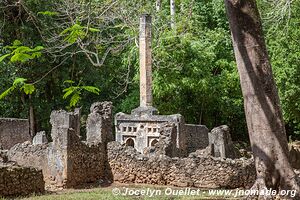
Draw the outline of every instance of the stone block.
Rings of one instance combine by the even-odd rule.
[[[87,136],[87,142],[90,144],[96,144],[101,142],[106,143],[112,141],[113,141],[112,126],[112,119],[113,121],[112,114],[112,102],[97,102],[93,104],[92,105],[90,109],[90,114],[88,115],[87,124]]]
[[[44,144],[48,143],[48,138],[47,140],[46,132],[44,131],[40,131],[42,132],[38,132],[33,139],[33,142],[32,140],[33,145]]]
[[[76,112],[69,112],[62,110],[56,111],[52,111],[51,115],[50,116],[50,122],[52,126],[51,134],[52,138],[52,139],[58,137],[59,135],[59,129],[68,129],[70,128],[74,130],[75,134],[78,134],[76,135],[80,136],[80,112],[77,108],[75,111]]]
[[[204,149],[209,145],[208,132],[209,132],[208,128],[204,125],[187,124],[185,125],[185,129],[187,136],[187,149],[188,153],[195,152],[195,151],[200,149]]]
[[[232,142],[230,132],[230,128],[226,125],[222,125],[211,130],[211,131],[209,134],[209,144],[211,147],[213,154],[214,157],[229,158],[236,158],[238,157],[237,152],[234,147]]]

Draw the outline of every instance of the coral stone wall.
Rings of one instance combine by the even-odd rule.
[[[31,138],[29,130],[29,121],[26,119],[3,118],[2,118],[0,118],[0,144],[4,149],[8,149],[18,143],[22,143],[26,141],[31,141]]]
[[[27,142],[16,145],[8,151],[8,159],[16,162],[20,165],[30,167],[34,167],[43,171],[44,179],[48,187],[75,187],[83,184],[97,181],[106,178],[108,174],[106,170],[108,167],[106,150],[105,145],[101,143],[91,146],[81,141],[76,133],[70,129],[65,132],[61,132],[60,139],[56,139],[53,143],[37,145],[32,145]]]
[[[68,148],[68,164],[67,169],[68,167],[67,174],[68,178],[66,182],[66,187],[74,187],[79,186],[86,183],[93,183],[99,181],[101,182],[109,178],[108,174],[106,170],[108,168],[107,155],[106,151],[105,144],[101,143],[91,145],[83,142],[76,138],[76,135],[72,135],[70,139],[70,145]]]
[[[187,135],[187,149],[188,153],[194,152],[199,149],[205,149],[209,144],[208,132],[209,132],[206,126],[202,125],[186,124],[185,127],[185,131]]]
[[[33,168],[21,167],[13,163],[0,163],[0,197],[28,195],[34,193],[43,193],[44,191],[45,184],[43,180],[43,175],[41,170],[38,170]]]
[[[8,160],[16,162],[20,165],[22,166],[29,167],[33,167],[43,171],[45,181],[49,181],[45,179],[48,179],[50,176],[50,172],[48,168],[48,163],[47,154],[48,148],[50,144],[38,145],[32,145],[28,142],[24,142],[26,143],[21,143],[16,145],[8,151],[7,156],[8,154]]]
[[[61,110],[52,112],[50,121],[52,125],[51,135],[53,142],[46,144],[41,144],[33,145],[28,142],[16,145],[8,151],[8,159],[14,161],[23,166],[28,166],[37,168],[43,170],[44,179],[47,186],[54,187],[63,187],[67,188],[80,186],[89,183],[93,183],[98,181],[102,182],[111,178],[107,156],[106,142],[112,139],[112,120],[111,111],[112,107],[110,102],[94,103],[91,109],[92,113],[89,117],[89,120],[94,122],[88,125],[87,134],[88,138],[94,138],[87,141],[81,141],[78,125],[80,117],[80,111],[68,112]],[[100,124],[101,126],[94,128],[92,127]],[[91,133],[93,137],[89,137]]]
[[[114,181],[125,183],[134,183],[155,184],[177,186],[184,187],[215,188],[229,188],[250,187],[253,183],[255,179],[255,168],[252,160],[243,160],[219,159],[211,157],[192,156],[185,158],[171,158],[164,155],[158,155],[150,157],[144,156],[131,147],[122,146],[117,142],[110,142],[108,145],[108,157],[113,176]]]

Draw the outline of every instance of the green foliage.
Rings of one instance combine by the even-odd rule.
[[[95,94],[99,95],[100,89],[96,87],[92,86],[82,86],[80,81],[77,86],[72,86],[72,85],[75,82],[71,80],[68,80],[63,83],[69,83],[71,86],[64,89],[63,92],[64,92],[63,99],[67,99],[70,95],[71,96],[69,105],[72,109],[72,107],[76,107],[79,102],[81,99],[81,95],[83,91],[86,91]]]
[[[56,16],[60,13],[57,12],[45,11],[42,11],[38,12],[38,14],[46,16]]]
[[[65,36],[64,40],[71,44],[75,43],[78,39],[83,39],[87,36],[88,32],[98,32],[101,30],[94,28],[90,28],[81,26],[79,22],[78,22],[72,26],[68,28],[67,28],[60,33],[60,35]]]
[[[42,55],[41,51],[45,48],[41,46],[36,46],[36,47],[32,49],[32,48],[25,46],[23,46],[21,42],[19,40],[15,40],[11,46],[7,46],[3,48],[6,49],[10,52],[0,57],[0,62],[4,61],[4,59],[8,58],[10,55],[10,62],[19,62],[24,63],[28,61],[33,59],[38,58]]]
[[[27,79],[21,78],[16,78],[13,83],[11,87],[10,87],[2,93],[0,95],[0,100],[11,94],[11,93],[17,89],[18,89],[28,95],[33,93],[35,90],[35,86],[32,84],[30,84],[26,83]]]
[[[229,124],[234,140],[247,140],[247,131],[243,107],[243,101],[231,42],[231,38],[223,0],[199,1],[177,0],[176,30],[170,29],[170,18],[169,1],[162,1],[161,11],[156,12],[154,0],[147,1],[133,0],[115,2],[110,0],[93,0],[88,2],[65,0],[50,0],[46,2],[34,0],[22,1],[26,10],[20,10],[23,15],[16,15],[2,1],[0,13],[1,32],[0,47],[0,88],[10,88],[1,94],[3,99],[0,103],[1,117],[27,117],[29,102],[27,95],[20,95],[20,91],[31,95],[30,104],[34,105],[38,127],[45,130],[49,129],[49,117],[51,110],[79,106],[83,107],[83,116],[87,115],[89,106],[94,102],[108,100],[113,101],[115,112],[129,112],[139,105],[139,53],[138,49],[139,17],[143,12],[152,14],[153,89],[154,105],[163,114],[181,113],[188,123],[204,124],[211,128],[223,124]],[[300,95],[299,40],[299,1],[293,1],[290,19],[280,23],[267,20],[263,22],[275,76],[278,86],[288,134],[296,138],[300,130],[300,105],[298,100]],[[258,1],[264,18],[269,17],[266,13],[272,13],[268,1]],[[18,77],[27,77],[28,80],[18,80],[15,87],[12,83]],[[95,67],[91,60],[102,64]],[[19,95],[9,95],[18,91]],[[35,48],[33,44],[40,44]],[[61,80],[75,80],[62,82]],[[28,82],[34,82],[33,86]]]
[[[274,23],[270,22],[266,25],[268,28],[266,32],[267,36],[268,50],[269,50],[276,81],[278,86],[282,109],[283,109],[283,116],[285,121],[288,134],[292,135],[293,139],[300,139],[300,104],[299,100],[300,92],[300,59],[299,61],[300,53],[300,45],[299,47],[300,39],[300,29],[298,28],[300,24],[299,20],[300,14],[300,1],[293,1],[291,5],[292,10],[291,11],[289,19],[283,19],[278,24],[278,20]],[[289,21],[289,24],[286,24],[286,21]]]

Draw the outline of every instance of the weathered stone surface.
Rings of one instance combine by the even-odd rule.
[[[134,115],[130,115],[122,113],[117,113],[115,117],[116,139],[120,143],[129,145],[132,144],[137,151],[143,153],[153,146],[157,142],[152,142],[156,140],[158,141],[160,136],[160,131],[162,127],[165,123],[174,123],[176,127],[176,137],[175,135],[176,140],[174,143],[176,147],[181,150],[182,154],[186,154],[186,150],[187,146],[186,143],[185,124],[183,116],[179,114],[173,115],[140,115],[142,116]],[[146,149],[144,148],[149,147]]]
[[[51,135],[53,142],[46,144],[31,145],[30,143],[26,142],[22,144],[18,144],[9,150],[8,154],[9,160],[15,161],[22,166],[31,166],[42,170],[47,187],[64,187],[68,188],[72,187],[76,187],[86,183],[96,182],[110,178],[108,163],[107,158],[106,144],[99,142],[90,144],[86,142],[82,142],[80,139],[78,130],[79,114],[75,112],[57,111],[53,111],[51,115],[51,119],[50,121],[52,125]],[[111,120],[104,121],[111,124],[103,124],[103,127],[112,127]],[[100,119],[105,119],[105,113],[100,113]],[[94,105],[93,110],[97,110],[96,106]]]
[[[43,131],[36,133],[36,134],[33,139],[32,143],[33,145],[44,144],[48,143],[48,138],[47,140],[46,132],[44,131]]]
[[[189,156],[190,157],[200,157],[198,156],[203,157],[208,157],[213,156],[213,148],[212,150],[211,146],[208,146],[204,149],[199,149],[194,152],[190,153]]]
[[[239,153],[234,147],[231,138],[230,134],[230,130],[228,126],[227,125],[223,125],[210,130],[212,131],[208,134],[209,138],[209,144],[211,147],[213,154],[214,157],[229,158],[236,158],[240,157]]]
[[[149,15],[142,15],[140,18],[140,28],[139,43],[140,65],[140,107],[145,107],[152,106],[152,63],[151,42],[151,16]]]
[[[114,176],[114,181],[124,183],[134,183],[155,184],[185,187],[214,188],[228,188],[251,187],[255,179],[255,167],[252,159],[247,160],[241,159],[236,160],[216,158],[210,156],[206,157],[200,156],[193,156],[186,158],[173,158],[163,155],[148,157],[139,153],[133,148],[122,145],[117,142],[110,142],[108,145],[108,157],[111,169]]]
[[[77,108],[75,112],[69,112],[62,110],[56,111],[52,111],[51,115],[50,116],[50,122],[52,126],[51,134],[55,136],[58,134],[56,133],[58,129],[66,129],[70,128],[74,130],[75,134],[80,135],[80,112]],[[79,127],[78,125],[79,123]]]
[[[4,163],[8,162],[7,150],[0,150],[0,163]]]
[[[177,131],[176,127],[174,123],[166,123],[161,126],[159,139],[158,139],[156,144],[152,147],[148,147],[148,148],[144,154],[147,155],[151,156],[156,155],[154,156],[161,155],[165,155],[171,157],[183,157],[185,154],[185,152],[182,152],[181,149],[180,149],[176,147]]]
[[[23,142],[25,143],[21,143],[17,144],[13,147],[7,152],[8,160],[17,162],[19,166],[29,167],[33,167],[40,170],[43,170],[44,177],[46,182],[48,182],[49,176],[51,176],[51,172],[48,166],[48,149],[51,144],[33,145],[28,142]]]
[[[138,116],[147,115],[149,116],[153,115],[157,115],[158,114],[158,110],[155,108],[151,106],[146,106],[148,107],[138,107],[132,110],[131,113],[133,115]]]
[[[29,128],[29,121],[26,119],[3,118],[0,118],[0,143],[2,147],[2,148],[7,149],[11,148],[13,146],[18,143],[21,143],[27,141],[31,141],[31,138]]]
[[[91,144],[93,143],[96,144],[101,142],[106,143],[114,140],[112,132],[112,120],[113,122],[112,113],[112,102],[99,102],[92,104],[92,105],[90,109],[90,114],[88,115],[87,124],[87,142]]]
[[[185,127],[185,131],[187,135],[187,149],[188,153],[194,152],[199,149],[205,149],[209,144],[208,132],[209,132],[208,128],[204,125],[186,124]]]
[[[44,191],[45,184],[43,180],[43,175],[41,170],[38,170],[33,168],[21,167],[17,165],[18,164],[12,162],[6,163],[1,163],[0,161],[0,197],[12,197],[28,195],[34,193],[43,193]]]

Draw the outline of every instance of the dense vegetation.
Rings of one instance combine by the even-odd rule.
[[[114,102],[115,112],[128,112],[139,105],[138,66],[138,29],[139,15],[143,13],[151,13],[153,17],[153,60],[154,104],[162,114],[181,113],[189,123],[200,123],[212,128],[218,125],[227,124],[231,127],[234,140],[248,140],[247,131],[243,108],[243,102],[239,82],[223,0],[176,0],[176,29],[170,29],[170,13],[169,1],[162,1],[161,9],[157,12],[154,1],[138,0],[119,1],[109,0],[50,0],[46,2],[35,0],[14,1],[4,0],[0,2],[0,76],[1,92],[11,88],[0,102],[1,117],[29,117],[30,111],[35,115],[37,130],[49,130],[49,116],[52,109],[71,109],[76,106],[82,106],[84,119],[92,102],[108,100]],[[260,4],[269,51],[281,99],[284,116],[289,136],[300,139],[300,103],[298,99],[300,95],[300,31],[299,27],[300,9],[300,1],[293,1],[290,8],[284,5],[274,6],[269,2],[261,0]]]

